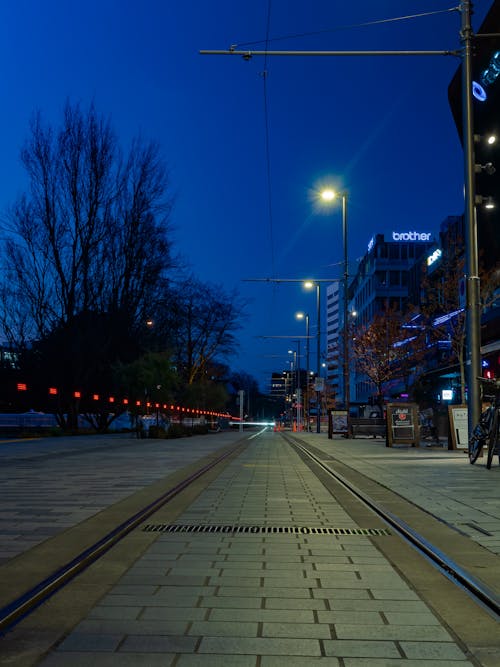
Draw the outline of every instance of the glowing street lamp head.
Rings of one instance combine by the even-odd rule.
[[[336,193],[330,188],[326,188],[321,191],[320,195],[322,200],[326,202],[330,202],[334,200],[336,196]]]
[[[315,285],[315,283],[311,280],[305,280],[303,284],[306,289],[312,289]]]
[[[295,315],[296,319],[297,319],[301,320],[305,318],[305,314],[302,312],[297,312]]]

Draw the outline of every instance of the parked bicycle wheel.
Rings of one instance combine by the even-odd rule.
[[[469,441],[468,450],[469,460],[471,464],[474,464],[479,456],[485,443],[485,435],[481,427],[478,425],[474,430],[473,434]]]
[[[499,441],[499,436],[498,432],[499,428],[498,417],[498,410],[495,411],[488,441],[488,447],[487,460],[486,465],[487,469],[491,468],[493,457],[496,451],[498,453]]]

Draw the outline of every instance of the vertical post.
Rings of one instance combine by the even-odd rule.
[[[240,419],[239,426],[239,432],[243,432],[243,427],[244,405],[244,390],[239,390],[239,415]]]
[[[310,360],[309,325],[309,316],[310,315],[306,314],[306,372],[305,405],[306,429],[309,433],[310,428],[309,419],[309,382],[310,376],[309,372],[310,368]]]
[[[302,399],[301,390],[301,376],[300,353],[300,339],[297,342],[297,404],[297,431],[301,431],[302,421],[302,410],[301,403]]]
[[[319,384],[320,373],[321,367],[320,350],[321,328],[321,315],[320,292],[320,282],[316,283],[317,299],[317,381]],[[318,388],[316,392],[317,403],[316,401],[317,409],[317,419],[316,432],[319,433],[321,432],[321,409],[320,392]]]
[[[471,433],[480,416],[480,397],[478,377],[481,373],[480,346],[480,290],[478,270],[477,224],[475,202],[475,166],[473,128],[472,87],[472,31],[471,22],[472,4],[471,0],[462,0],[460,6],[461,16],[462,64],[462,100],[465,192],[465,241],[466,263],[466,374],[468,393],[467,401],[469,433]]]
[[[342,193],[342,218],[343,240],[344,269],[343,292],[344,333],[343,342],[343,363],[344,393],[344,402],[347,413],[347,437],[351,437],[350,416],[350,388],[349,365],[349,328],[348,305],[348,254],[347,231],[347,193]]]

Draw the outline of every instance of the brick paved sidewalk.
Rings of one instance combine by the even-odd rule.
[[[225,667],[299,667],[315,665],[353,667],[464,667],[472,664],[450,633],[366,535],[159,533],[156,541],[66,639],[41,664],[45,667],[142,667]],[[228,465],[176,522],[186,524],[232,524],[288,526],[358,527],[298,456],[279,436],[271,433],[255,438],[245,452]]]

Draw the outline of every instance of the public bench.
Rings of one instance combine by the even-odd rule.
[[[354,438],[359,435],[366,435],[374,437],[380,436],[382,438],[386,438],[386,421],[382,418],[351,418],[352,437]]]

